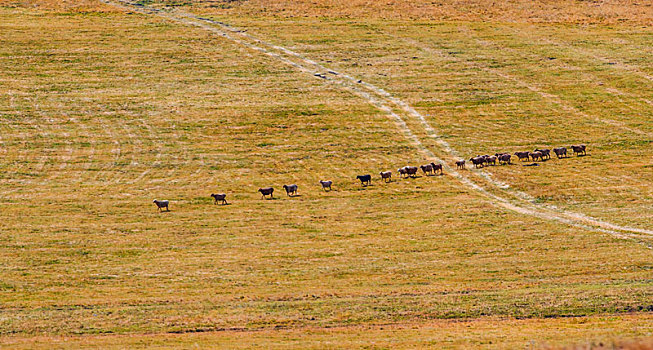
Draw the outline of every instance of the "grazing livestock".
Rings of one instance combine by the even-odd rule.
[[[371,185],[371,175],[367,174],[369,175],[358,175],[356,178],[360,180],[362,185],[364,186]]]
[[[163,207],[164,209],[165,207],[166,211],[170,211],[169,208],[169,201],[167,200],[158,200],[154,199],[153,202],[157,207],[159,211],[162,211]]]
[[[582,144],[580,145],[574,145],[570,146],[575,154],[578,155],[586,155],[586,145]]]
[[[525,160],[523,159],[529,160],[530,154],[530,153],[526,151],[524,152],[515,152],[514,155],[516,155],[519,159],[521,161]]]
[[[283,187],[286,191],[288,196],[295,195],[297,195],[297,191],[298,187],[296,184],[293,184],[289,185],[283,185]]]
[[[411,177],[415,177],[419,168],[415,166],[405,166],[404,168],[406,172],[406,175]]]
[[[488,165],[493,164],[491,165],[496,165],[496,163],[497,157],[495,156],[484,155],[483,158],[485,163]]]
[[[391,171],[380,172],[381,178],[384,182],[390,182],[392,181],[391,177],[392,173]]]
[[[228,204],[226,200],[226,194],[211,194],[211,198],[212,196],[214,199],[214,204],[218,205],[218,202],[220,202],[224,205]]]
[[[500,164],[511,164],[511,155],[507,153],[502,153],[504,154],[497,154],[495,155],[497,158]]]
[[[458,160],[460,161],[456,161],[455,163],[457,167],[457,169],[465,169],[465,160]]]
[[[554,148],[553,150],[556,155],[559,159],[565,157],[567,157],[567,148],[565,147],[561,147],[559,148]]]
[[[485,160],[483,157],[479,156],[471,158],[470,159],[475,168],[483,167]]]
[[[419,166],[425,175],[433,174],[434,169],[432,164],[428,164],[424,165]]]
[[[266,188],[259,188],[258,191],[259,192],[262,194],[262,198],[264,198],[269,195],[271,199],[273,198],[273,194],[274,190],[273,187],[268,187]]]
[[[405,177],[407,173],[405,167],[404,167],[402,168],[401,168],[397,170],[400,175],[400,177],[404,178]]]
[[[536,149],[533,151],[537,152],[541,152],[542,154],[542,159],[546,158],[549,159],[551,158],[550,153],[551,152],[550,149]]]
[[[331,190],[331,186],[333,182],[329,180],[326,181],[320,180],[320,184],[322,185],[323,190]]]
[[[533,152],[529,153],[529,155],[532,159],[533,161],[542,160],[543,154],[541,152],[537,151],[535,152]]]
[[[433,168],[433,172],[434,174],[439,170],[440,175],[443,175],[443,165],[441,164],[430,163],[430,164]]]

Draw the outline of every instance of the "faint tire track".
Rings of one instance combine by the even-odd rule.
[[[610,67],[617,68],[653,82],[653,76],[644,72],[637,67],[612,59],[602,56],[598,55],[594,53],[589,50],[585,49],[579,47],[555,41],[548,38],[543,38],[541,37],[538,39],[554,46],[564,47],[570,50],[610,65]],[[512,29],[513,33],[519,34],[519,31]]]
[[[214,32],[229,40],[277,59],[303,72],[317,77],[328,83],[338,85],[363,98],[391,117],[404,135],[424,156],[442,163],[449,174],[454,177],[467,187],[481,194],[494,204],[515,212],[547,220],[552,219],[562,223],[592,231],[608,233],[617,237],[639,239],[636,234],[653,235],[653,231],[644,229],[625,227],[606,222],[580,214],[539,206],[524,200],[518,205],[507,199],[493,193],[460,173],[423,144],[407,125],[406,121],[389,106],[394,105],[403,114],[418,121],[429,138],[433,139],[449,158],[454,159],[459,157],[458,153],[436,133],[434,129],[423,116],[408,104],[392,95],[383,89],[350,76],[325,67],[320,64],[286,48],[266,42],[234,28],[224,23],[179,12],[171,13],[138,5],[122,0],[101,0],[106,3],[148,14],[160,16],[167,19]],[[488,181],[496,189],[506,194],[500,184],[494,183],[488,177]],[[296,62],[291,59],[300,60]]]
[[[495,68],[491,68],[484,65],[474,65],[486,72],[512,82],[537,94],[544,100],[557,105],[565,111],[579,116],[586,119],[590,119],[595,121],[613,126],[631,133],[649,137],[653,137],[651,133],[627,126],[623,123],[612,119],[602,118],[584,112],[562,100],[559,96],[542,91],[539,87]],[[442,51],[420,43],[411,39],[403,37],[396,37],[426,52],[442,57],[453,59],[457,62],[467,63],[457,57],[449,55]]]

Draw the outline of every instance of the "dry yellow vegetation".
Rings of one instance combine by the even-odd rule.
[[[191,7],[198,11],[208,13],[250,16],[306,17],[321,18],[417,20],[456,21],[513,22],[548,23],[613,24],[626,22],[650,25],[653,21],[653,6],[650,2],[627,0],[515,0],[501,1],[479,0],[446,0],[430,1],[398,0],[352,0],[348,1],[334,0],[250,0],[244,1],[222,0],[189,1],[165,0],[141,1],[151,5],[160,4]]]
[[[593,3],[539,2],[531,6],[560,6],[569,17],[559,22],[510,2],[510,11],[460,17],[461,6],[453,5],[445,22],[433,2],[352,2],[347,8],[331,2],[242,2],[139,2],[164,11],[144,11],[142,6],[121,9],[97,2],[3,1],[0,6],[0,253],[0,342],[8,348],[58,347],[186,347],[195,346],[310,348],[345,347],[413,348],[419,346],[501,348],[576,344],[651,336],[653,265],[651,261],[653,199],[651,163],[653,47],[648,4],[627,3],[600,19],[585,8]],[[382,185],[378,172],[440,159],[451,165],[458,156],[559,146],[586,142],[589,156],[542,162],[540,167],[504,166],[405,180]],[[274,185],[277,200],[261,200],[257,188]],[[208,194],[226,192],[230,206],[214,206]],[[300,197],[286,198],[282,184],[298,183]],[[170,212],[158,213],[152,199],[170,199]],[[372,173],[374,185],[363,189],[354,176]],[[334,180],[334,192],[321,192],[319,179]],[[299,55],[255,41],[255,37],[292,50]],[[586,215],[618,228],[610,229],[587,221]],[[227,22],[239,31],[231,31],[205,18]],[[318,70],[308,59],[340,74]],[[392,10],[393,15],[375,12],[378,5]],[[415,114],[402,109],[402,101],[415,108]],[[203,19],[189,18],[188,13],[201,13]]]
[[[504,349],[525,348],[591,350],[597,349],[650,350],[650,339],[636,337],[641,333],[643,320],[650,319],[650,315],[635,314],[604,317],[586,317],[559,319],[539,319],[511,320],[492,318],[484,318],[473,320],[436,320],[413,323],[322,328],[278,329],[246,332],[230,330],[218,332],[179,334],[154,334],[119,336],[44,336],[29,338],[7,338],[7,344],[15,349],[65,349],[70,348],[83,349],[87,348],[120,349],[127,347],[134,349],[146,348],[151,349],[200,347],[208,348],[243,349],[251,348],[284,349],[362,348],[399,349],[434,348],[467,348]],[[565,339],[587,339],[593,340],[565,347],[549,345]],[[634,336],[634,340],[623,341],[617,337]]]

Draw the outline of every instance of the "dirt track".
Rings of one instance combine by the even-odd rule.
[[[381,88],[348,75],[331,69],[286,48],[266,42],[226,24],[179,11],[168,12],[133,4],[126,1],[117,1],[103,0],[103,2],[145,14],[160,16],[179,23],[202,28],[220,35],[225,38],[276,59],[301,71],[324,81],[354,93],[390,116],[404,135],[426,158],[443,164],[447,174],[453,177],[466,187],[479,193],[494,205],[516,212],[548,220],[553,220],[591,231],[607,233],[620,238],[630,238],[640,242],[638,236],[653,236],[653,230],[635,228],[617,225],[578,213],[564,210],[550,205],[535,204],[528,194],[510,188],[510,186],[493,179],[490,174],[482,170],[467,172],[473,175],[464,174],[449,166],[450,163],[463,157],[444,140],[439,137],[436,131],[420,113],[403,101]],[[419,134],[423,134],[434,140],[440,149],[431,151],[420,139]],[[421,130],[411,130],[406,121],[412,121],[421,126]],[[436,153],[443,156],[439,158]]]

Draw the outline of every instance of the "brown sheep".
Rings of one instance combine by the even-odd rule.
[[[465,169],[465,160],[458,160],[460,161],[456,161],[455,163],[457,167],[457,169]]]
[[[539,152],[538,151],[542,153],[542,157],[543,159],[545,158],[549,159],[551,158],[550,153],[551,152],[550,149],[536,149],[533,151],[537,152]]]
[[[495,156],[484,155],[483,158],[485,163],[488,165],[493,164],[491,165],[496,165],[496,163],[497,157]]]
[[[485,161],[485,159],[483,157],[479,156],[471,158],[470,157],[470,161],[471,161],[475,168],[479,168],[479,164],[481,168],[482,167]]]
[[[406,175],[411,177],[415,177],[419,168],[415,166],[408,166],[404,167],[404,168],[406,172]]]
[[[582,144],[580,145],[572,145],[571,147],[575,155],[586,155],[586,145]]]
[[[526,151],[524,152],[515,152],[514,155],[516,155],[519,159],[521,161],[525,160],[523,159],[529,160],[530,154],[530,153]]]
[[[433,168],[433,173],[435,174],[438,170],[440,175],[443,175],[443,165],[441,164],[430,163],[430,164]]]
[[[392,177],[392,172],[390,171],[380,172],[381,177],[384,182],[392,182],[391,175]]]
[[[500,163],[505,165],[506,164],[511,164],[511,155],[507,153],[498,154],[500,153],[498,153],[494,156],[496,156],[499,162]]]
[[[556,155],[559,159],[565,157],[567,157],[567,148],[563,147],[559,147],[561,148],[554,148],[553,150]]]
[[[541,152],[537,151],[535,152],[529,153],[529,155],[532,159],[533,161],[537,161],[538,159],[542,161],[543,159],[543,154]]]
[[[428,164],[424,165],[419,166],[425,175],[433,174],[433,166],[431,164]]]

